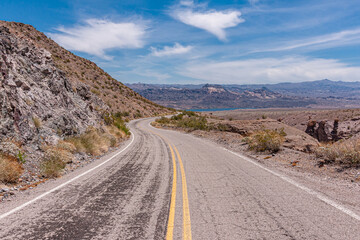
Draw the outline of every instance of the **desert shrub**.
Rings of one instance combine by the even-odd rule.
[[[284,141],[284,137],[278,132],[279,131],[266,129],[267,130],[261,130],[256,132],[246,139],[246,141],[249,145],[249,149],[252,150],[259,152],[277,152],[280,150],[281,146]]]
[[[177,115],[173,115],[171,118],[171,120],[182,120],[184,115],[185,114],[179,114]]]
[[[40,119],[36,117],[33,117],[33,121],[36,128],[39,129],[41,126],[42,125]]]
[[[206,117],[201,116],[197,115],[193,112],[183,111],[183,113],[176,115],[175,115],[170,118],[164,117],[164,116],[155,120],[158,123],[165,125],[175,126],[181,128],[183,128],[190,131],[197,130],[209,130],[209,126],[208,126]]]
[[[137,112],[133,114],[133,116],[136,120],[136,118],[141,118],[144,116],[139,112]]]
[[[42,173],[45,177],[50,178],[55,178],[60,176],[61,175],[61,171],[65,168],[66,164],[63,160],[61,156],[62,155],[55,151],[50,151],[48,152],[47,152],[42,160],[40,167]]]
[[[19,150],[17,156],[17,160],[18,158],[19,163],[23,164],[26,163],[26,157],[25,153],[24,153]]]
[[[100,91],[99,91],[95,89],[91,89],[91,92],[99,96],[101,95]]]
[[[171,122],[172,121],[168,118],[163,116],[162,117],[155,120],[157,123],[163,124],[167,124]]]
[[[188,117],[177,121],[176,125],[179,127],[183,128],[187,128],[190,130],[208,130],[207,121],[205,117],[199,117],[191,116],[193,117]]]
[[[190,111],[183,110],[185,111],[182,111],[183,114],[188,116],[189,117],[196,116],[198,115],[194,112]]]
[[[321,158],[327,161],[333,162],[337,162],[343,164],[355,165],[359,165],[360,163],[360,139],[348,139],[350,140],[340,141],[335,143],[331,143],[324,146],[319,147],[315,152],[317,158]]]
[[[74,149],[72,149],[69,151],[80,153],[84,153],[95,156],[99,155],[107,151],[109,147],[113,147],[117,145],[118,140],[131,133],[122,120],[116,120],[116,118],[114,123],[101,129],[90,128],[84,133],[78,136],[67,138],[64,142],[72,145]]]
[[[0,182],[5,183],[13,183],[17,182],[23,171],[23,169],[21,165],[16,158],[0,153]]]

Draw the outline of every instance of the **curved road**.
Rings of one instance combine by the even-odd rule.
[[[360,239],[360,219],[358,211],[351,210],[312,190],[296,183],[292,180],[245,157],[226,150],[215,144],[183,133],[152,128],[149,124],[153,119],[144,119],[131,122],[130,127],[133,133],[131,140],[127,141],[122,148],[98,160],[59,179],[47,182],[33,189],[20,194],[11,201],[0,203],[0,239]]]

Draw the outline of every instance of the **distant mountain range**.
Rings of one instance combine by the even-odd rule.
[[[215,85],[207,84],[203,85],[160,84],[147,84],[139,83],[126,85],[145,97],[159,104],[169,107],[181,109],[187,109],[224,108],[273,108],[296,107],[360,107],[360,82],[349,82],[333,81],[325,79],[317,81],[296,83],[262,84],[258,84],[238,85],[234,84],[228,85]]]

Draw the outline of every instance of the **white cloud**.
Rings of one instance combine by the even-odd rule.
[[[176,19],[184,23],[198,28],[203,29],[215,35],[221,40],[226,40],[226,34],[225,29],[236,26],[245,21],[240,17],[242,12],[235,10],[218,11],[214,10],[195,10],[195,8],[200,7],[190,3],[192,1],[182,1],[180,5],[187,7],[179,7],[174,9],[171,15]]]
[[[162,49],[157,49],[153,47],[150,48],[151,52],[152,52],[151,55],[159,57],[166,56],[182,54],[188,53],[194,47],[190,46],[182,46],[181,44],[177,43],[175,43],[174,46],[170,47],[171,46],[166,46]]]
[[[106,50],[117,48],[140,48],[144,46],[145,25],[128,22],[122,22],[118,23],[105,20],[93,19],[86,20],[84,25],[81,25],[70,28],[61,27],[57,29],[60,33],[52,33],[48,35],[65,48],[69,50],[73,50],[83,52],[109,60],[112,58],[106,55]]]
[[[180,0],[180,5],[189,7],[193,7],[194,5],[194,1],[190,0],[182,0],[181,2]]]
[[[238,83],[236,84],[259,83],[296,82],[318,80],[327,78],[332,80],[351,81],[358,81],[360,74],[360,67],[351,66],[334,59],[309,58],[299,57],[287,57],[279,59],[273,58],[253,59],[234,61],[202,63],[190,63],[182,67],[178,72],[181,75],[205,81],[211,83]]]

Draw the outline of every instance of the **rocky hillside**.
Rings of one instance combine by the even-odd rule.
[[[184,86],[171,85],[133,84],[129,84],[127,85],[143,96],[157,103],[168,107],[184,109],[229,108],[256,108],[279,107],[303,107],[315,103],[313,100],[305,98],[291,97],[274,92],[266,88],[252,89],[235,88],[229,89],[219,85],[213,85],[207,84],[197,88],[191,88]]]
[[[18,23],[0,22],[0,202],[3,196],[1,183],[12,184],[32,184],[44,178],[56,177],[71,169],[83,164],[115,147],[128,136],[129,132],[124,122],[129,119],[171,112],[166,108],[155,104],[136,93],[111,77],[92,62],[76,56],[62,48],[29,25]]]
[[[64,72],[58,69],[51,57],[51,53],[44,49],[39,48],[31,42],[18,38],[10,33],[9,29],[5,27],[0,27],[0,51],[1,55],[0,64],[0,97],[1,101],[0,124],[0,139],[16,139],[23,143],[41,140],[47,143],[51,143],[61,136],[66,135],[73,135],[83,132],[90,126],[98,126],[101,121],[101,112],[95,109],[108,110],[108,106],[94,94],[90,92],[89,87],[82,83],[74,83],[68,80]]]
[[[151,116],[171,111],[148,100],[113,78],[94,63],[88,60],[75,55],[63,48],[44,34],[38,31],[32,26],[20,23],[0,21],[0,26],[4,26],[8,28],[10,33],[33,44],[38,47],[47,50],[56,67],[64,72],[66,78],[70,80],[70,82],[75,83],[81,82],[89,86],[91,92],[96,95],[106,103],[112,112],[122,112],[130,119],[144,116]]]

